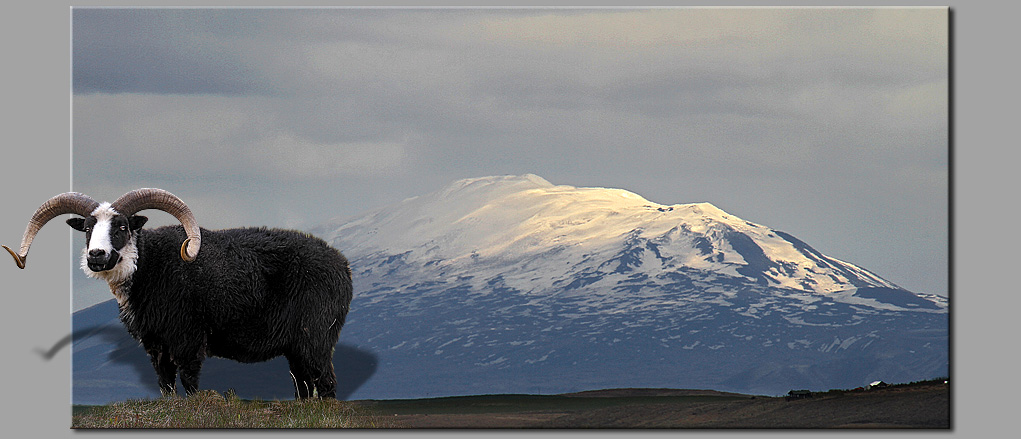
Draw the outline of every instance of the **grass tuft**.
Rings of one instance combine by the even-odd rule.
[[[134,400],[103,406],[91,407],[72,416],[72,428],[81,429],[115,428],[138,429],[230,429],[299,428],[311,429],[340,428],[393,428],[392,422],[351,403],[329,399],[317,399],[297,401],[277,401],[241,400],[232,391],[222,396],[213,390],[206,390],[187,397],[167,397],[149,400]]]

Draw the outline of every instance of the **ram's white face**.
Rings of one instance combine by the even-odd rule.
[[[145,221],[145,217],[135,216],[130,219],[111,208],[108,203],[102,203],[89,217],[67,222],[74,228],[86,233],[86,246],[82,256],[82,270],[91,277],[101,278],[110,282],[124,280],[134,272],[137,255],[135,244],[135,235],[133,227],[140,228]]]
[[[120,215],[108,206],[102,206],[94,212],[93,216],[86,220],[86,225],[90,230],[86,230],[87,254],[89,261],[89,267],[94,271],[104,271],[110,269],[107,265],[116,264],[118,257],[118,249],[122,247],[124,243],[118,241],[125,241],[121,235],[127,235],[127,220],[116,221]],[[118,248],[113,247],[115,240],[119,244]]]

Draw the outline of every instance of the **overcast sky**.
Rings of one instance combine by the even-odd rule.
[[[254,225],[307,228],[336,217],[352,216],[439,188],[458,178],[534,172],[555,184],[624,188],[664,205],[707,201],[741,218],[788,232],[828,255],[860,265],[913,292],[948,294],[948,9],[728,8],[618,9],[75,9],[72,13],[72,69],[73,189],[107,201],[140,186],[166,188],[186,200],[206,228]]]

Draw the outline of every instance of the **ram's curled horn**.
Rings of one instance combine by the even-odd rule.
[[[62,214],[73,214],[88,217],[100,204],[88,196],[77,192],[67,192],[50,198],[38,208],[31,218],[23,236],[18,254],[4,244],[3,248],[11,254],[19,268],[24,269],[28,252],[34,238],[41,228],[50,220]]]
[[[182,259],[191,262],[197,257],[201,243],[201,235],[199,226],[192,212],[180,198],[165,190],[153,188],[141,188],[125,194],[111,204],[111,208],[123,215],[130,216],[142,210],[149,209],[156,209],[169,213],[179,220],[184,227],[187,238],[182,244],[180,254]]]

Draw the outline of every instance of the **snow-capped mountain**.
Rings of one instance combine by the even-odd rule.
[[[347,385],[349,398],[396,398],[499,393],[558,393],[618,387],[694,388],[774,395],[796,388],[819,390],[856,387],[872,381],[906,382],[948,375],[948,304],[943,297],[911,293],[860,267],[823,255],[792,235],[732,216],[708,203],[660,205],[625,190],[554,185],[536,175],[471,178],[352,219],[332,221],[310,231],[343,251],[352,264],[356,292],[335,361],[342,386]],[[221,388],[229,377],[260,376],[233,386],[241,397],[288,397],[288,388],[267,390],[254,383],[280,381],[268,375],[286,375],[286,366],[255,366],[223,361],[203,374],[203,388]],[[83,359],[101,355],[105,348],[75,336],[75,399],[93,394],[111,380],[111,364]],[[133,372],[144,382],[153,382],[144,392],[159,394],[141,353]],[[89,333],[79,322],[92,322],[99,308],[75,313],[75,333]],[[114,342],[116,314],[111,314],[98,332]],[[123,357],[132,347],[119,336],[116,349],[106,349],[106,355]]]
[[[342,339],[380,355],[380,369],[359,392],[381,398],[480,393],[553,392],[615,387],[688,387],[770,394],[784,393],[791,388],[855,387],[872,379],[899,381],[931,378],[947,374],[947,304],[943,297],[913,294],[860,267],[824,255],[789,234],[737,218],[708,203],[660,205],[625,190],[554,185],[534,175],[463,179],[444,188],[350,220],[333,222],[313,231],[350,257],[356,281],[356,298]]]
[[[507,286],[523,291],[538,292],[565,278],[602,272],[597,287],[618,283],[637,271],[653,275],[646,286],[656,289],[671,277],[662,275],[693,270],[734,278],[744,278],[767,286],[795,289],[827,294],[863,287],[899,288],[864,269],[824,256],[791,235],[737,218],[708,203],[663,206],[624,190],[555,186],[536,175],[494,177],[460,180],[442,190],[361,217],[333,229],[321,228],[323,237],[355,258],[382,255],[402,258],[407,264],[428,264],[448,273],[473,276],[476,287],[499,274]],[[534,277],[539,273],[557,278]]]

